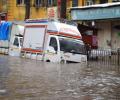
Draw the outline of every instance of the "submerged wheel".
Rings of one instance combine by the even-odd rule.
[[[60,62],[61,64],[65,64],[65,60],[61,60]]]
[[[46,62],[50,62],[50,60],[46,60]]]

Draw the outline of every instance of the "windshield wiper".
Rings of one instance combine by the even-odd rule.
[[[74,50],[71,50],[70,53],[77,54],[85,54],[85,52],[79,52],[78,50],[78,52]]]
[[[74,50],[71,50],[70,53],[76,54],[80,54],[81,53]]]

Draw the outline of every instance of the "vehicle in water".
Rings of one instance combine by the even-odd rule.
[[[87,60],[86,51],[85,46],[82,40],[82,37],[80,33],[77,28],[76,24],[68,21],[55,20],[47,19],[27,19],[25,25],[25,29],[23,39],[23,44],[21,52],[22,57],[30,58],[33,59],[42,60],[46,62],[55,62],[60,63],[75,62],[73,63],[86,62]]]
[[[3,54],[7,54],[11,56],[20,56],[21,49],[21,45],[23,41],[24,24],[24,22],[21,22],[15,21],[13,22],[5,22],[1,23],[0,28],[0,53]]]

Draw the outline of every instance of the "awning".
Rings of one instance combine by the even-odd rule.
[[[72,20],[89,20],[87,21],[92,20],[98,20],[111,19],[115,19],[120,18],[120,2],[116,3],[112,3],[100,4],[88,6],[80,7],[75,7],[71,8],[71,16]]]

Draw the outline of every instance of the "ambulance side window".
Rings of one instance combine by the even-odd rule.
[[[50,38],[50,42],[49,46],[52,46],[55,50],[56,52],[58,49],[57,42],[56,38],[52,37]]]
[[[13,44],[14,45],[18,47],[19,47],[19,43],[18,38],[15,38]]]

